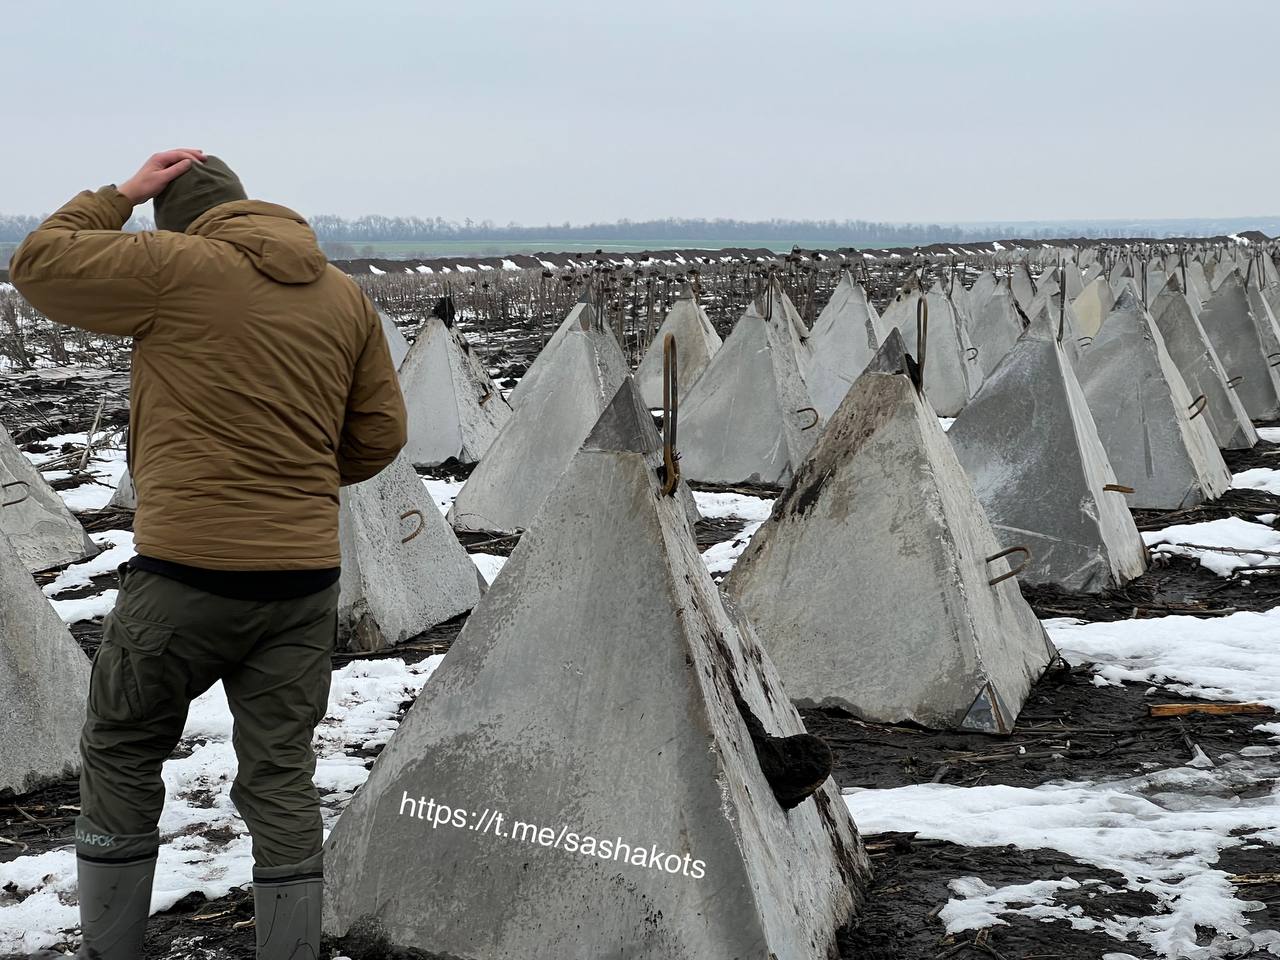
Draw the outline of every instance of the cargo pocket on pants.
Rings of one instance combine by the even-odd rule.
[[[91,709],[105,717],[115,719],[143,720],[155,713],[157,705],[172,698],[173,692],[166,674],[164,655],[174,632],[173,626],[146,621],[113,611],[98,654],[94,669],[102,675],[100,687],[91,694]],[[126,717],[119,716],[123,707]],[[109,702],[100,702],[104,696]]]

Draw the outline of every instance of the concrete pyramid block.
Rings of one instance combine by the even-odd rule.
[[[802,349],[792,320],[776,297],[752,302],[681,405],[678,434],[682,457],[681,468],[685,477],[706,482],[785,484],[811,447],[820,429],[821,417],[802,372]]]
[[[15,445],[4,426],[0,425],[0,532],[7,538],[29,573],[39,572],[94,556],[99,552],[79,521],[36,468]]]
[[[831,780],[789,811],[781,808],[760,768],[744,708],[773,736],[798,734],[804,729],[748,624],[723,604],[696,550],[681,505],[660,494],[658,450],[641,437],[647,413],[628,383],[592,432],[381,755],[327,840],[325,927],[333,935],[374,924],[393,945],[469,960],[553,960],[624,956],[630,960],[719,957],[809,960],[834,954],[835,931],[858,909],[870,871],[855,828]]]
[[[878,313],[863,288],[846,269],[826,306],[818,317],[802,354],[804,378],[809,386],[816,407],[825,420],[839,405],[847,391],[873,357],[885,335]]]
[[[1074,262],[1068,259],[1063,266],[1063,270],[1066,295],[1069,301],[1074,299],[1084,290],[1085,282],[1080,267]]]
[[[969,333],[972,344],[978,351],[977,362],[983,379],[990,374],[1018,340],[1026,326],[1026,320],[1007,281],[991,290],[985,298],[981,307],[974,310],[971,315]]]
[[[28,792],[47,782],[74,775],[79,766],[78,741],[84,718],[90,671],[90,663],[35,582],[7,537],[0,533],[0,759],[0,795]]]
[[[136,490],[133,483],[130,470],[126,469],[116,489],[107,505],[110,508],[131,511],[136,511],[137,507]]]
[[[535,392],[535,387],[545,371],[556,366],[555,355],[558,347],[575,333],[593,325],[608,331],[612,338],[612,329],[597,316],[598,311],[592,299],[596,294],[595,286],[589,283],[584,286],[581,297],[549,339],[512,391],[509,400],[513,408],[519,406],[527,396]],[[621,348],[613,336],[614,345],[621,355]]]
[[[544,364],[534,383],[526,391],[455,499],[448,516],[455,529],[509,532],[526,528],[593,426],[630,372],[628,363],[612,332],[599,322],[593,305],[584,302],[571,314],[576,325],[543,351],[536,363]]]
[[[776,663],[790,697],[801,705],[839,707],[878,722],[914,721],[933,727],[1009,732],[1033,683],[1054,656],[1054,649],[1013,579],[999,543],[930,404],[918,391],[916,366],[895,330],[851,390],[812,452],[724,583],[725,592],[738,601]]]
[[[981,383],[981,372],[978,362],[981,352],[970,340],[968,331],[964,329],[953,306],[938,287],[925,294],[913,277],[887,306],[882,318],[884,327],[898,329],[908,351],[915,355],[919,349],[917,341],[917,302],[924,297],[928,307],[928,323],[924,367],[925,394],[940,417],[956,417]]]
[[[1133,508],[1163,510],[1183,509],[1219,496],[1230,486],[1230,474],[1202,413],[1208,402],[1192,396],[1165,345],[1157,325],[1143,307],[1132,278],[1127,278],[1121,294],[1092,344],[1084,352],[1077,372],[1104,447],[1120,484],[1135,489],[1128,503]]]
[[[1252,420],[1271,419],[1280,414],[1280,348],[1268,345],[1274,336],[1255,320],[1242,277],[1236,270],[1223,271],[1221,282],[1204,303],[1198,317],[1229,378],[1241,377],[1235,392]]]
[[[408,440],[404,451],[412,464],[431,467],[453,457],[464,464],[479,461],[511,414],[511,407],[503,397],[467,340],[453,324],[433,315],[426,320],[400,368],[400,378],[408,414]]]
[[[386,313],[379,309],[378,314],[381,321],[382,329],[389,348],[394,366],[399,369],[409,352],[410,346],[394,322]]]
[[[345,649],[374,650],[399,643],[473,608],[481,595],[477,571],[403,453],[392,464],[371,479],[342,489],[340,493],[339,536],[342,554],[339,607],[339,642]]]
[[[982,307],[995,290],[998,282],[992,270],[988,269],[980,273],[968,291],[970,309],[975,315]]]
[[[1152,302],[1151,312],[1171,357],[1193,396],[1205,395],[1208,404],[1202,415],[1208,423],[1218,446],[1223,449],[1250,449],[1257,443],[1258,435],[1236,392],[1236,388],[1244,381],[1231,381],[1197,317],[1197,312],[1183,291],[1177,275],[1172,274]]]
[[[723,342],[698,302],[690,285],[684,284],[675,302],[659,327],[635,373],[636,384],[645,403],[652,409],[663,406],[664,343],[667,334],[674,336],[677,347],[677,397],[684,397],[709,365]]]
[[[1036,295],[1036,289],[1035,282],[1029,272],[1025,263],[1020,262],[1014,266],[1009,277],[1009,285],[1016,303],[1024,312],[1028,312]]]
[[[1099,276],[1089,282],[1071,304],[1077,319],[1077,334],[1081,337],[1095,338],[1102,322],[1110,312],[1116,301],[1110,285],[1103,277]]]
[[[1113,489],[1117,482],[1079,384],[1046,313],[1042,313],[998,366],[947,433],[996,534],[1002,541],[1028,546],[1032,562],[1018,577],[1022,583],[1049,584],[1073,591],[1096,592],[1142,575],[1147,566],[1146,551],[1123,494]]]

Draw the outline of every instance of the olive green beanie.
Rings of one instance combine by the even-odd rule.
[[[209,154],[203,163],[196,162],[184,173],[175,178],[154,200],[155,225],[158,230],[183,232],[206,211],[224,203],[247,199],[247,195],[238,177],[223,161]]]

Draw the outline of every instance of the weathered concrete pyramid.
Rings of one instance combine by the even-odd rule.
[[[132,511],[136,511],[137,507],[136,490],[133,483],[130,470],[126,469],[122,476],[118,485],[107,505],[110,508]]]
[[[4,426],[0,424],[0,534],[7,537],[29,573],[39,572],[96,555],[100,551],[58,494],[16,446]]]
[[[1280,412],[1280,352],[1266,344],[1273,338],[1255,321],[1242,278],[1237,270],[1224,271],[1222,280],[1204,303],[1198,319],[1230,378],[1242,377],[1235,390],[1249,417],[1255,420],[1275,418]]]
[[[933,410],[916,386],[916,367],[895,330],[832,418],[815,448],[723,584],[730,597],[737,599],[775,661],[791,698],[803,705],[841,707],[867,719],[884,722],[915,721],[931,726],[1009,732],[1031,686],[1055,654],[1050,641],[1015,584],[995,536]]]
[[[987,268],[974,281],[968,292],[971,311],[976,314],[982,307],[995,290],[998,284],[997,279],[991,270]]]
[[[1009,277],[1009,284],[1014,298],[1019,307],[1025,312],[1029,311],[1032,302],[1036,294],[1035,284],[1024,261],[1014,265]]]
[[[984,378],[991,373],[1018,340],[1026,326],[1026,321],[1006,280],[990,290],[979,307],[975,307],[971,314],[969,333],[973,346],[978,350],[977,361],[981,374]]]
[[[44,783],[73,775],[79,765],[78,742],[84,715],[91,665],[35,582],[7,537],[0,533],[0,701],[2,705],[0,731],[0,795],[28,792]]]
[[[379,309],[378,314],[381,321],[383,333],[388,345],[394,365],[399,369],[409,352],[410,346],[394,322],[386,313]]]
[[[478,572],[429,495],[403,452],[393,463],[370,480],[342,489],[339,528],[342,556],[339,607],[339,643],[345,649],[374,650],[403,641],[474,607],[480,596]]]
[[[1068,260],[1063,264],[1063,272],[1065,280],[1065,291],[1068,301],[1072,300],[1082,292],[1085,284],[1080,268],[1074,261]]]
[[[1100,436],[1119,483],[1134,490],[1128,504],[1134,508],[1164,510],[1186,508],[1217,497],[1229,487],[1231,476],[1202,414],[1208,400],[1192,396],[1164,344],[1159,328],[1141,304],[1132,278],[1127,278],[1115,305],[1092,344],[1083,352],[1077,372]]]
[[[656,333],[635,373],[636,384],[645,403],[652,408],[661,407],[663,403],[664,342],[667,334],[674,335],[677,347],[677,396],[684,396],[710,364],[712,358],[722,345],[722,341],[697,300],[691,286],[686,283]]]
[[[924,293],[913,276],[888,305],[882,317],[884,327],[898,329],[908,350],[914,355],[918,350],[917,337],[917,302],[924,296],[928,308],[926,345],[924,364],[925,393],[939,416],[956,417],[981,383],[981,372],[978,363],[980,352],[970,341],[968,333],[962,326],[951,303],[939,289]]]
[[[509,400],[513,408],[519,406],[525,398],[533,393],[535,387],[547,369],[554,369],[557,365],[555,358],[558,347],[568,339],[575,339],[570,335],[594,325],[609,332],[620,354],[621,349],[608,324],[598,317],[599,312],[593,300],[597,295],[597,286],[591,282],[583,286],[581,296],[549,339],[510,394]]]
[[[681,471],[692,480],[727,483],[748,481],[769,484],[786,484],[820,432],[821,419],[801,370],[801,346],[791,319],[772,297],[751,303],[686,399],[681,400],[678,434],[682,456]]]
[[[1243,382],[1230,380],[1196,315],[1197,311],[1191,304],[1182,289],[1177,274],[1172,274],[1154,299],[1151,312],[1171,357],[1193,396],[1205,395],[1208,404],[1202,415],[1209,425],[1218,446],[1223,449],[1250,449],[1257,443],[1258,435],[1234,389]]]
[[[1110,312],[1116,301],[1110,285],[1104,277],[1100,276],[1088,283],[1072,303],[1077,321],[1077,334],[1081,337],[1092,338],[1096,336],[1103,321]]]
[[[824,418],[829,417],[839,405],[847,391],[873,357],[885,335],[878,313],[861,285],[845,270],[831,298],[816,320],[807,342],[807,351],[801,355],[804,362],[803,373],[817,408]]]
[[[453,324],[433,315],[426,320],[400,369],[400,378],[408,414],[408,440],[404,452],[414,465],[430,466],[454,457],[464,464],[479,461],[511,414],[511,407],[503,397],[467,340]]]
[[[594,306],[584,302],[572,314],[575,326],[564,332],[557,343],[549,344],[537,361],[544,364],[534,384],[528,389],[455,499],[448,516],[455,529],[509,532],[526,528],[630,370],[613,333],[599,322]]]
[[[970,402],[947,434],[998,538],[1029,547],[1032,562],[1018,577],[1023,583],[1050,584],[1072,591],[1095,592],[1141,575],[1147,566],[1145,547],[1116,480],[1073,368],[1057,340],[1057,331],[1042,311]]]
[[[855,828],[831,780],[789,811],[782,808],[762,770],[743,707],[774,737],[804,731],[770,662],[745,621],[725,608],[696,550],[681,505],[660,494],[659,455],[646,411],[628,383],[603,415],[339,820],[326,845],[326,929],[335,935],[372,920],[393,945],[471,960],[554,960],[611,957],[645,960],[723,957],[807,959],[834,954],[835,933],[861,902],[869,868]]]

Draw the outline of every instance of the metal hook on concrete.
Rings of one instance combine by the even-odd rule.
[[[997,560],[1018,553],[1024,554],[1024,560],[1020,565],[1004,574],[988,580],[988,586],[994,586],[1017,575],[1025,570],[1030,564],[1032,557],[1031,551],[1025,546],[1014,546],[999,552],[987,558],[985,562],[989,564]]]
[[[486,385],[484,388],[485,392],[479,399],[479,405],[484,406],[487,401],[493,396],[493,390]]]
[[[813,414],[813,420],[807,425],[802,427],[801,430],[807,430],[811,429],[817,425],[820,419],[818,411],[813,407],[804,407],[797,410],[797,414],[808,412]]]
[[[979,355],[979,351],[977,347],[970,346],[966,351],[967,359],[972,362],[977,362]]]
[[[668,333],[664,336],[663,349],[663,433],[662,496],[674,495],[680,481],[679,456],[676,450],[678,411],[677,383],[678,373],[676,340],[673,334]]]
[[[1236,389],[1240,383],[1244,381],[1245,377],[1242,375],[1238,375],[1226,381],[1226,386],[1230,389]]]
[[[1267,356],[1268,364],[1272,367],[1280,366],[1280,353],[1272,353]]]
[[[1108,483],[1103,485],[1103,491],[1116,492],[1128,495],[1135,493],[1135,488],[1116,483]]]
[[[419,521],[418,527],[410,534],[401,540],[402,544],[408,543],[419,535],[425,527],[425,519],[422,513],[416,509],[411,509],[401,515],[400,519],[403,521],[411,517],[417,517]]]
[[[928,312],[927,301],[922,292],[917,302],[917,354],[918,376],[917,388],[923,393],[925,380],[925,363],[927,347],[928,323]]]
[[[1092,344],[1094,337],[1089,336],[1078,337],[1078,341],[1081,346],[1088,346]]]
[[[16,499],[12,500],[7,499],[0,503],[0,507],[6,507],[20,504],[29,498],[29,483],[19,480],[15,480],[6,483],[0,484],[0,490],[6,491],[10,488],[19,486],[23,488],[22,495]]]
[[[1207,406],[1207,397],[1199,394],[1188,408],[1190,415],[1189,419],[1194,419],[1202,413]]]

